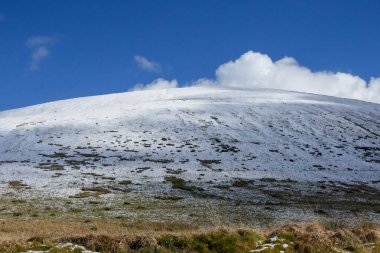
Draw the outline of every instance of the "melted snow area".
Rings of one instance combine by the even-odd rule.
[[[141,91],[66,100],[14,110],[0,112],[0,195],[21,188],[23,194],[44,194],[61,197],[72,196],[92,187],[102,187],[106,194],[121,194],[127,190],[148,193],[165,193],[174,190],[184,194],[188,192],[229,199],[237,199],[254,203],[270,198],[291,201],[305,195],[344,198],[348,196],[364,201],[379,204],[380,178],[380,105],[352,100],[300,93],[275,90],[246,90],[216,87],[193,87],[153,91]]]
[[[65,252],[63,250],[78,252],[85,253],[99,253],[93,251],[87,250],[82,246],[77,245],[70,243],[63,243],[59,244],[54,248],[47,250],[29,250],[24,253],[47,253],[57,251],[58,248],[59,250],[60,248],[61,252]],[[43,244],[42,246],[44,246]]]

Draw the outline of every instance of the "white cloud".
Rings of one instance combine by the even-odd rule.
[[[347,73],[322,71],[318,72],[313,72],[309,69],[299,65],[295,59],[289,57],[285,57],[277,61],[273,61],[269,56],[259,53],[249,51],[236,60],[221,65],[216,71],[216,79],[215,83],[219,85],[239,87],[256,87],[289,90],[312,93],[363,100],[380,103],[380,78],[372,78],[369,83],[359,77]]]
[[[133,57],[135,58],[134,59],[137,64],[140,68],[149,72],[156,73],[160,73],[161,71],[161,65],[156,62],[149,60],[143,56],[137,55]]]
[[[39,66],[41,62],[42,61],[49,56],[50,52],[50,51],[49,47],[58,40],[57,39],[56,37],[48,36],[34,36],[28,38],[25,44],[27,47],[31,49],[31,62],[29,68],[30,70],[34,71],[39,69]]]
[[[178,83],[175,79],[171,81],[166,80],[161,78],[155,80],[151,83],[146,85],[140,84],[138,84],[131,89],[131,90],[135,91],[144,90],[158,90],[163,89],[176,88],[178,87]]]

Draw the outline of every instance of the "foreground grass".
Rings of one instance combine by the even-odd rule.
[[[255,229],[247,228],[214,228],[204,229],[176,223],[163,223],[141,222],[126,224],[98,220],[92,221],[88,220],[83,222],[39,221],[1,221],[0,226],[0,253],[6,253],[10,252],[15,253],[26,252],[30,250],[54,253],[83,253],[83,248],[59,247],[64,243],[70,243],[83,246],[90,251],[110,253],[135,252],[187,252],[219,253],[260,252],[269,253],[280,252],[287,253],[298,252],[302,253],[335,252],[380,253],[380,229],[378,225],[364,223],[355,227],[347,227],[334,223],[324,223],[292,224],[279,227]]]

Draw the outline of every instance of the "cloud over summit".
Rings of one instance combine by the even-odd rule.
[[[178,83],[177,80],[174,80],[170,81],[160,78],[158,78],[151,83],[146,85],[142,84],[138,84],[134,86],[135,87],[131,89],[132,91],[147,90],[158,90],[163,89],[176,88],[178,87]]]
[[[294,58],[286,57],[274,62],[269,56],[260,53],[249,51],[236,60],[221,65],[216,71],[216,83],[223,86],[270,88],[296,91],[328,95],[347,98],[351,98],[375,102],[380,102],[380,93],[379,78],[372,78],[369,83],[359,77],[347,73],[322,71],[314,72],[298,63]]]
[[[368,82],[357,76],[347,73],[323,71],[314,72],[306,67],[302,66],[293,58],[289,57],[285,57],[277,61],[273,61],[269,56],[258,52],[249,51],[241,56],[236,60],[225,63],[218,67],[215,73],[215,79],[202,79],[190,85],[215,85],[231,87],[254,88],[267,88],[305,92],[347,98],[357,99],[371,102],[380,103],[380,78],[373,78]],[[168,81],[161,79],[146,86],[149,87],[154,84],[155,86],[160,87],[160,82]],[[140,85],[140,89],[144,86]]]

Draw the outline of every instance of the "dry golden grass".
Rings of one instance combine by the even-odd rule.
[[[24,221],[16,220],[14,221],[0,221],[0,243],[6,241],[24,241],[32,237],[43,237],[53,241],[62,238],[70,236],[100,235],[112,236],[138,236],[142,235],[157,236],[161,234],[171,232],[171,233],[182,234],[190,233],[198,231],[197,227],[185,224],[173,223],[145,222],[135,222],[126,224],[120,222],[105,220],[66,221],[46,220],[30,220]]]
[[[354,226],[347,227],[345,225],[335,221],[329,221],[324,223],[316,222],[301,224],[289,224],[278,227],[266,228],[261,232],[265,237],[269,237],[272,235],[280,235],[293,237],[291,240],[296,242],[298,252],[333,252],[330,250],[334,247],[342,249],[350,249],[346,252],[359,252],[357,253],[373,252],[380,253],[378,249],[380,242],[380,224],[368,223],[364,221]],[[369,250],[363,246],[370,243],[378,244],[376,249]]]
[[[90,249],[101,249],[105,252],[116,252],[120,249],[127,249],[132,250],[136,248],[141,249],[159,243],[176,242],[185,243],[187,248],[180,252],[199,252],[197,251],[187,251],[196,244],[206,240],[216,240],[220,245],[228,247],[231,240],[235,240],[236,245],[251,247],[259,238],[268,239],[275,235],[285,239],[289,242],[294,242],[292,252],[310,253],[329,252],[334,247],[341,249],[351,249],[350,252],[365,253],[380,253],[380,226],[363,222],[354,227],[347,227],[333,222],[325,223],[319,223],[291,224],[275,227],[254,229],[238,227],[217,227],[201,228],[185,224],[174,223],[144,222],[124,223],[112,220],[59,221],[55,220],[29,220],[27,221],[0,221],[0,245],[8,242],[24,244],[29,238],[43,238],[50,243],[71,242],[88,247]],[[247,232],[251,241],[245,241],[244,236],[240,238],[242,231],[253,231]],[[368,248],[367,243],[377,244],[373,249]],[[177,252],[178,248],[174,248],[164,252]]]
[[[23,241],[31,237],[36,236],[53,239],[69,236],[79,236],[91,234],[96,235],[119,236],[138,236],[143,235],[156,236],[167,233],[170,233],[183,235],[220,229],[234,230],[235,229],[244,229],[247,227],[226,227],[222,226],[205,228],[201,228],[189,224],[162,222],[153,222],[141,221],[129,223],[120,222],[113,220],[91,219],[80,221],[73,220],[69,221],[65,220],[16,220],[0,221],[0,242],[13,240],[17,241],[21,240]],[[260,234],[266,236],[286,231],[291,231],[296,234],[304,236],[311,236],[325,240],[334,237],[339,237],[339,233],[343,236],[356,235],[360,235],[365,239],[371,238],[380,240],[380,224],[375,224],[363,223],[351,228],[330,223],[322,223],[314,222],[312,223],[304,223],[290,224],[282,226],[276,226],[254,229]]]

